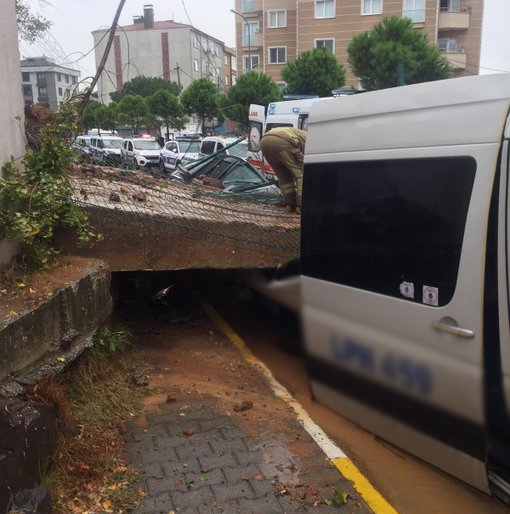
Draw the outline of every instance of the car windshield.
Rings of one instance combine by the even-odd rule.
[[[161,148],[158,142],[153,140],[136,140],[135,142],[134,140],[134,145],[135,149],[140,150],[161,150]]]
[[[228,149],[229,154],[232,155],[245,159],[246,159],[247,155],[248,145],[245,143],[240,143],[233,146]]]
[[[252,170],[246,165],[240,163],[227,172],[227,173],[222,182],[225,187],[227,187],[232,184],[239,183],[244,183],[248,185],[264,184],[264,179]]]
[[[89,147],[91,144],[91,140],[89,139],[81,139],[76,142],[81,146],[84,146]]]
[[[112,139],[103,139],[103,147],[105,148],[120,149],[122,144],[122,140]]]
[[[180,145],[181,152],[186,153],[199,153],[200,147],[200,142],[198,141],[191,141],[189,142],[181,142]]]

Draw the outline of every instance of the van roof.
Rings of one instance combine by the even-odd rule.
[[[330,99],[323,99],[312,106],[308,122],[307,155],[316,154],[418,147],[499,142],[510,106],[510,73],[458,78],[399,87]],[[340,138],[332,138],[330,134],[341,134]]]

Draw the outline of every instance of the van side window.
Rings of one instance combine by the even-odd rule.
[[[133,150],[133,144],[130,140],[128,143],[128,151],[132,152]]]
[[[424,287],[438,288],[438,306],[446,305],[454,295],[469,204],[475,176],[476,162],[472,157],[439,158],[309,164],[305,165],[301,249],[304,275],[407,300],[422,303]],[[414,285],[414,297],[404,298],[399,287],[404,281]]]

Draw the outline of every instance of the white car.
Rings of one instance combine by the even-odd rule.
[[[131,137],[123,140],[121,150],[121,166],[126,169],[128,168],[138,170],[144,168],[157,167],[159,164],[161,148],[157,140],[151,137]]]
[[[178,139],[168,141],[161,150],[159,164],[161,172],[174,171],[179,164],[185,165],[191,162],[198,160],[200,148],[200,139]]]
[[[122,138],[115,136],[93,136],[90,141],[90,146],[89,148],[92,159],[95,163],[111,166],[119,166],[121,161],[121,152]]]

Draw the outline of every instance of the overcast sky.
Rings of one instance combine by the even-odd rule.
[[[73,68],[78,66],[82,73],[82,78],[93,75],[95,71],[94,52],[74,63],[93,48],[91,31],[110,26],[119,0],[26,0],[34,9],[53,22],[51,32],[61,48],[60,52]],[[198,29],[224,42],[231,47],[235,47],[235,15],[229,11],[234,8],[235,0],[127,0],[120,19],[120,25],[126,25],[132,23],[133,16],[143,14],[143,5],[153,3],[156,20],[172,19],[182,23],[190,23]],[[510,18],[510,0],[485,0],[485,8],[482,46],[481,73],[492,73],[496,71],[510,71],[510,32],[508,25]],[[27,56],[40,55],[44,53],[57,56],[59,51],[54,49],[50,41],[33,47],[21,44],[21,54]]]

